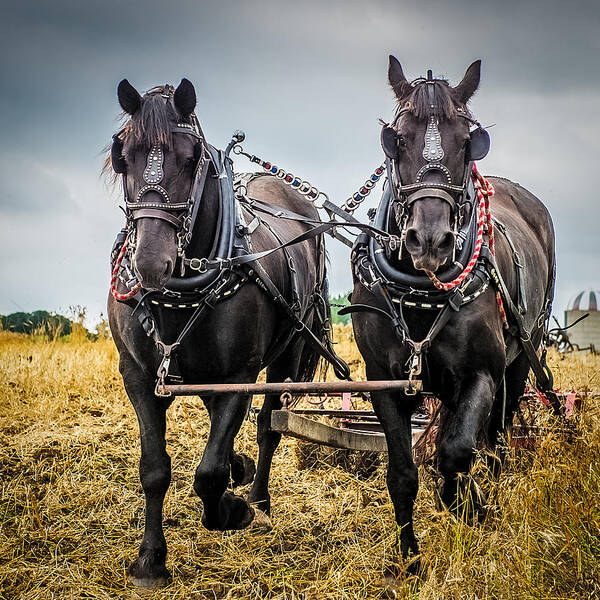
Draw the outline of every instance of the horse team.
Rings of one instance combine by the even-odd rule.
[[[463,502],[476,446],[484,438],[491,447],[510,420],[524,388],[530,363],[502,309],[484,258],[496,266],[537,348],[541,343],[554,285],[554,236],[552,222],[543,204],[524,188],[503,178],[472,179],[479,141],[470,128],[477,124],[466,105],[480,83],[480,61],[473,63],[457,86],[431,76],[408,82],[398,61],[390,56],[388,78],[397,101],[396,117],[382,138],[388,160],[387,201],[378,220],[386,239],[363,235],[353,253],[352,321],[358,346],[365,361],[368,379],[406,379],[409,363],[417,359],[424,388],[437,396],[442,404],[437,442],[437,466],[444,480],[439,497],[453,511]],[[121,253],[129,259],[127,273],[116,268],[118,292],[109,294],[108,313],[125,388],[138,416],[141,445],[140,476],[146,501],[145,531],[138,556],[128,569],[129,580],[138,586],[153,588],[168,584],[171,577],[165,565],[167,547],[162,526],[162,506],[171,479],[171,463],[165,444],[166,412],[173,399],[156,394],[156,367],[164,363],[165,349],[139,316],[152,298],[153,325],[163,340],[177,340],[183,329],[187,330],[176,352],[178,376],[188,383],[253,383],[264,368],[269,382],[312,379],[320,354],[314,339],[327,346],[329,314],[323,233],[284,247],[286,243],[314,228],[320,217],[316,209],[291,186],[271,175],[249,180],[246,194],[258,202],[304,218],[279,218],[274,210],[258,213],[240,203],[235,207],[243,230],[238,254],[266,252],[264,257],[237,269],[226,269],[228,275],[180,297],[189,303],[174,311],[168,282],[192,276],[192,259],[212,258],[223,228],[234,226],[223,216],[229,182],[223,157],[209,148],[195,115],[196,97],[193,85],[184,79],[177,88],[158,87],[142,96],[126,79],[118,85],[118,100],[129,119],[113,145],[113,169],[122,176],[129,220]],[[267,395],[257,420],[258,462],[234,451],[234,441],[252,401],[246,394],[201,397],[210,418],[210,434],[194,479],[194,489],[203,502],[202,524],[211,530],[245,529],[258,510],[270,514],[269,470],[281,436],[270,428],[271,411],[282,407],[278,395]],[[398,573],[403,565],[418,571],[418,548],[413,528],[413,507],[419,482],[411,448],[411,414],[421,397],[397,392],[373,392],[370,399],[386,435],[389,459],[387,484],[394,507],[399,546]],[[478,201],[484,181],[495,192],[491,202],[493,220],[483,221]],[[476,260],[460,285],[445,283],[468,268],[459,255],[466,246]],[[279,294],[310,334],[306,336],[274,298]],[[425,281],[422,299],[438,298],[445,308],[433,309],[420,299],[418,284]],[[247,499],[228,488],[253,482]],[[384,260],[390,281],[378,275],[377,263]],[[199,303],[209,308],[189,325]]]

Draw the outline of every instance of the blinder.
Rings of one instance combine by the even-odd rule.
[[[469,162],[483,159],[488,154],[490,147],[490,137],[488,132],[479,124],[470,134],[470,138],[468,142],[466,156],[466,161]]]
[[[398,132],[392,127],[388,125],[382,127],[381,136],[381,144],[385,155],[392,160],[396,160],[399,156],[399,143]]]

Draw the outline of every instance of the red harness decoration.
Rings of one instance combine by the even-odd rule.
[[[111,292],[114,298],[119,301],[124,301],[129,299],[136,294],[141,287],[141,283],[138,282],[128,293],[124,294],[119,293],[116,289],[118,273],[120,269],[121,263],[128,245],[128,238],[126,238],[117,258],[112,274],[110,286]]]
[[[487,228],[490,252],[495,255],[494,231],[489,199],[495,192],[493,187],[477,170],[475,163],[473,163],[473,167],[472,178],[477,196],[479,200],[478,213],[478,228],[476,242],[473,254],[469,262],[463,271],[453,280],[447,283],[441,282],[432,271],[425,271],[437,289],[445,291],[451,290],[461,284],[470,273],[475,266],[478,260],[483,242],[483,237],[485,226]],[[496,291],[496,298],[504,327],[508,329],[508,324],[506,314],[499,291]]]

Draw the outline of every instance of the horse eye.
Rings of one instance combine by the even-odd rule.
[[[406,141],[404,137],[402,135],[398,134],[397,139],[398,137],[398,145],[400,149],[405,149],[406,147]]]

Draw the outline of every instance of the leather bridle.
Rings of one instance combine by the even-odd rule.
[[[143,175],[144,183],[133,200],[128,193],[126,164],[122,156],[123,142],[122,136],[127,131],[126,127],[113,136],[112,158],[115,171],[122,174],[124,200],[130,238],[135,239],[135,224],[139,219],[150,218],[162,220],[175,228],[178,238],[178,256],[182,257],[190,241],[192,232],[210,165],[212,161],[199,125],[196,115],[191,114],[191,123],[178,122],[170,128],[171,133],[177,133],[191,136],[197,140],[196,146],[200,149],[195,153],[197,160],[192,181],[186,202],[172,202],[169,192],[162,184],[164,177],[163,163],[164,159],[164,150],[160,144],[153,144],[149,150]],[[146,202],[143,197],[150,191],[158,193],[162,197],[162,202]],[[164,95],[168,102],[172,95]]]
[[[407,106],[401,107],[392,123],[383,125],[381,140],[386,157],[387,172],[393,195],[396,220],[401,233],[401,246],[404,241],[404,237],[410,211],[416,202],[428,198],[436,198],[448,204],[450,208],[455,237],[458,241],[458,232],[464,220],[464,209],[467,205],[472,207],[475,197],[472,180],[472,175],[474,160],[484,157],[489,149],[489,136],[479,122],[470,117],[466,110],[460,107],[456,108],[457,115],[476,127],[471,133],[466,150],[465,167],[461,183],[455,183],[449,169],[441,162],[444,156],[444,152],[438,127],[438,118],[439,110],[436,95],[436,81],[432,76],[432,72],[428,70],[427,79],[414,80],[413,85],[426,84],[430,112],[424,141],[423,156],[427,162],[418,171],[413,182],[403,184],[399,169],[401,150],[397,128],[399,119],[404,115],[411,112],[411,108]],[[442,174],[442,182],[425,181],[425,177],[433,171]]]
[[[431,160],[421,167],[417,173],[413,182],[404,184],[401,179],[399,171],[399,156],[390,159],[393,164],[393,177],[390,179],[394,193],[395,201],[402,205],[407,210],[417,201],[429,197],[434,197],[444,201],[449,205],[453,213],[464,204],[474,160],[466,160],[462,181],[460,185],[455,184],[450,170],[438,160]],[[442,174],[444,181],[440,182],[424,181],[424,177],[431,172],[438,172]],[[457,112],[459,116],[480,127],[478,123],[472,119],[458,107]],[[392,126],[396,130],[398,120],[402,115],[410,112],[408,108],[403,108],[398,114]],[[432,121],[436,117],[430,117],[428,128],[429,132]],[[437,132],[437,123],[434,128]]]

